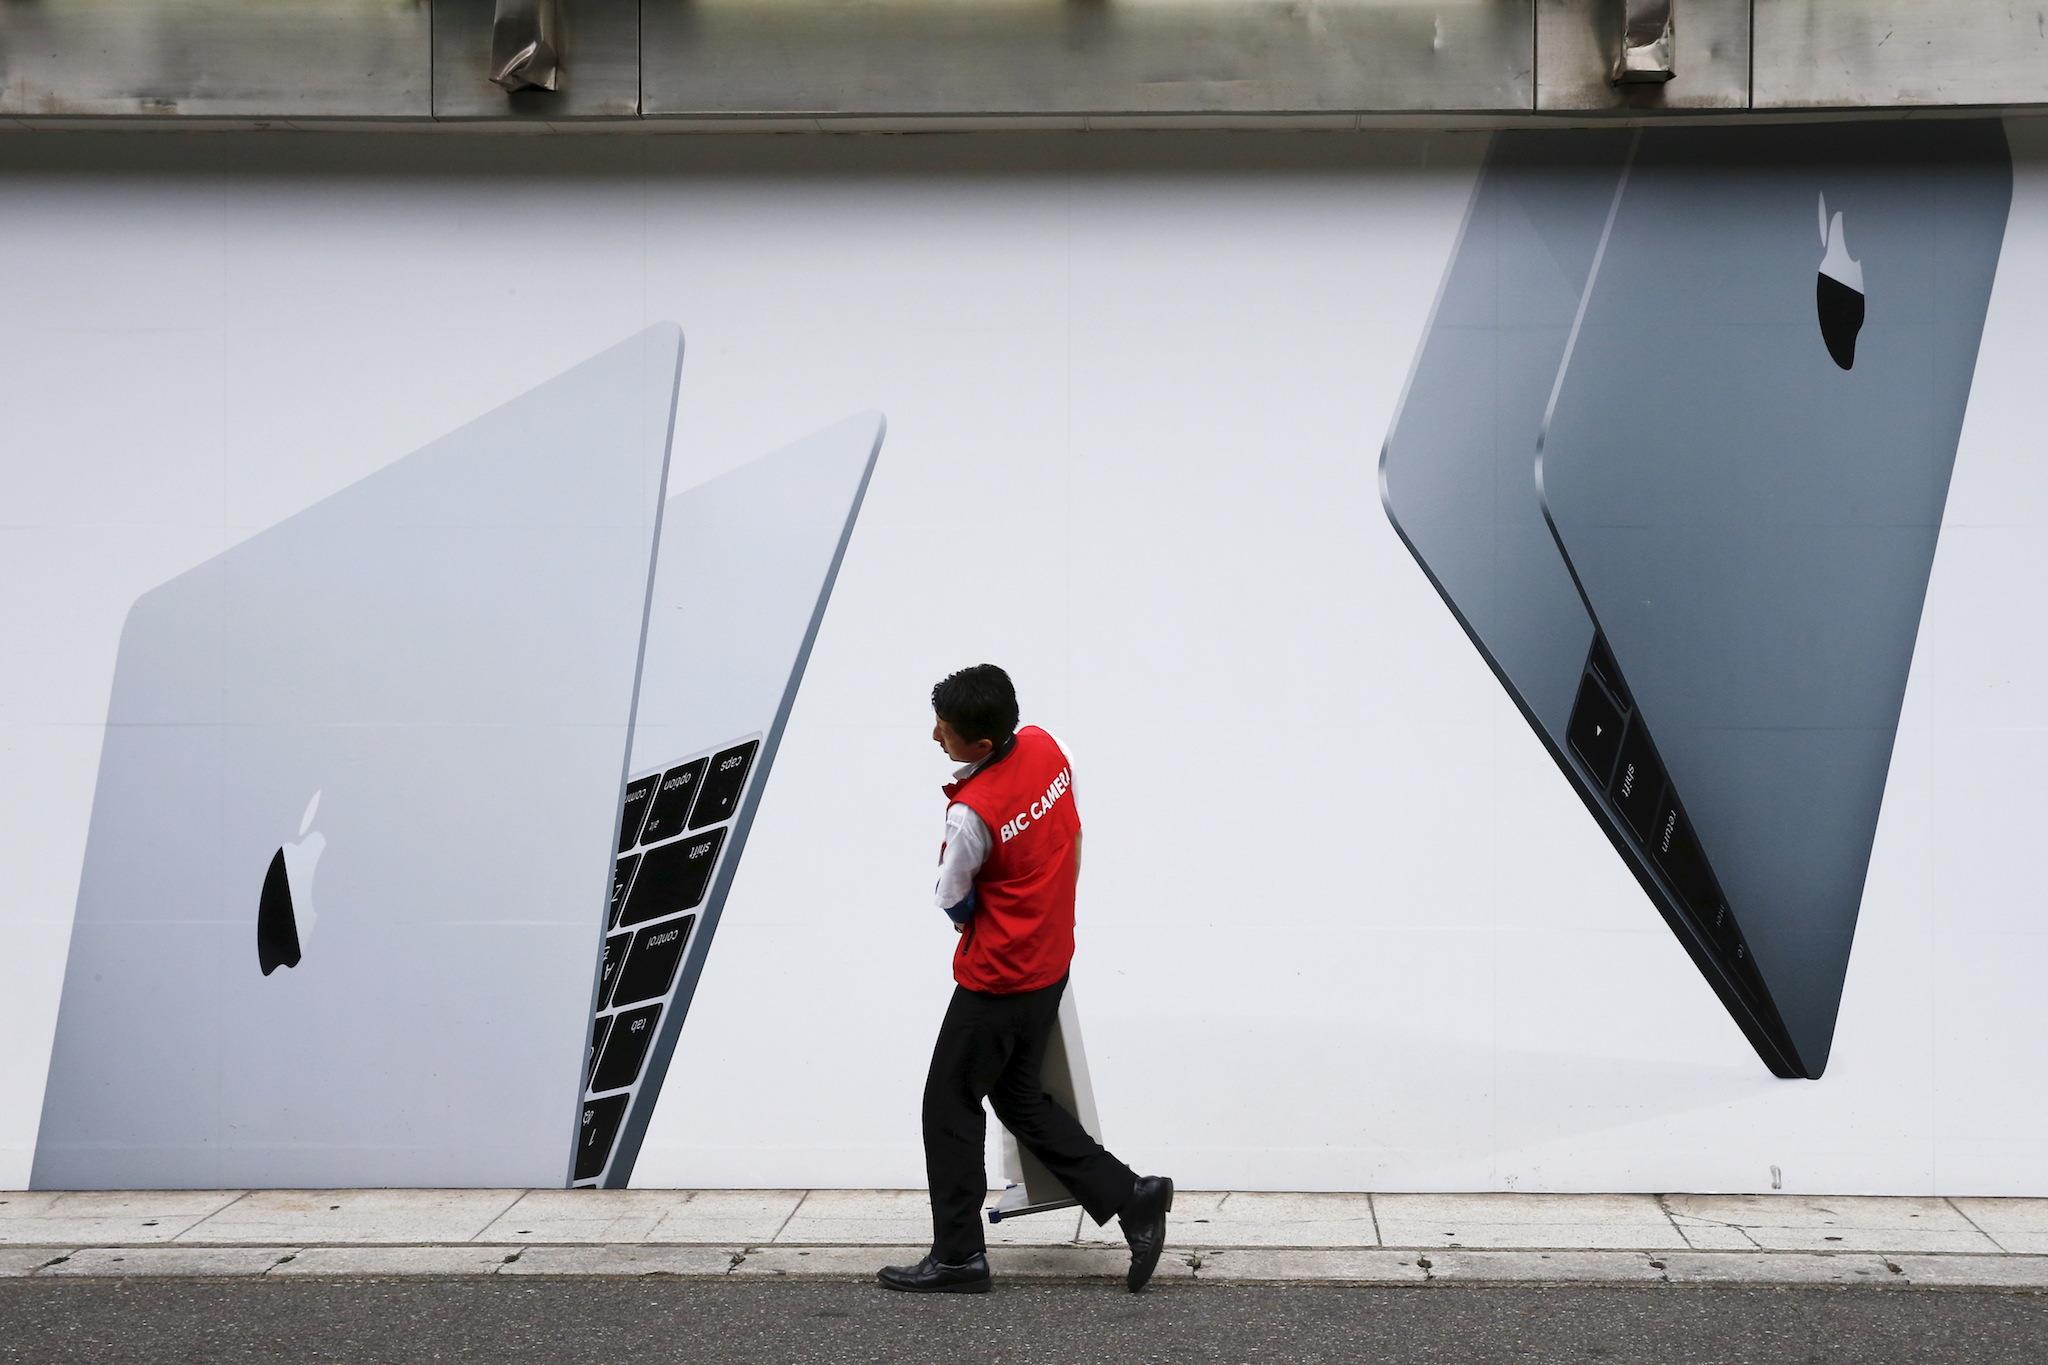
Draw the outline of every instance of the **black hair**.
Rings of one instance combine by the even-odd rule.
[[[1014,687],[1006,671],[992,664],[981,664],[955,671],[933,687],[931,701],[935,713],[963,738],[971,742],[986,739],[999,746],[1014,734],[1020,715]]]

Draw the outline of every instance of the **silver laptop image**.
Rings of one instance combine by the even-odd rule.
[[[1743,187],[1784,176],[1786,167],[1886,166],[1893,200],[1944,192],[1927,159],[1960,158],[1967,184],[2002,184],[2004,148],[1978,125],[1922,124],[1902,143],[1891,126],[1497,134],[1492,141],[1406,390],[1381,453],[1381,501],[1395,529],[1754,1049],[1774,1075],[1819,1076],[1827,1049],[1787,1027],[1784,996],[1824,1000],[1829,1034],[1841,986],[1761,973],[1752,945],[1735,932],[1731,902],[1701,885],[1712,870],[1677,782],[1617,758],[1626,743],[1633,761],[1649,746],[1649,710],[1636,706],[1633,653],[1610,641],[1548,517],[1535,463],[1561,433],[1544,431],[1545,413],[1570,403],[1580,432],[1596,431],[1616,463],[1661,470],[1699,455],[1729,430],[1719,410],[1750,401],[1727,389],[1685,414],[1655,409],[1657,399],[1712,387],[1714,346],[1744,351],[1755,342],[1726,326],[1698,325],[1727,287],[1714,273],[1783,227],[1755,219]],[[1971,269],[1956,281],[1957,333],[1968,345],[1938,362],[1962,390],[1951,397],[1958,425],[2004,222],[2002,196],[1965,198],[1955,209],[1974,228],[1955,248]],[[1776,339],[1787,347],[1814,345],[1831,368],[1847,306],[1835,293],[1809,201],[1798,240],[1780,245],[1777,258],[1799,257],[1802,273]],[[1693,189],[1684,212],[1668,218],[1634,278],[1619,283],[1604,265],[1628,197],[1644,190],[1632,167],[1652,152]],[[1844,447],[1821,423],[1752,433],[1785,464],[1835,460]],[[1614,346],[1595,364],[1573,342],[1582,306],[1591,316],[1601,287],[1608,291]],[[1945,485],[1956,442],[1953,425],[1906,460]],[[1852,922],[1884,772],[1879,765],[1848,911]],[[1914,629],[1940,507],[1937,494],[1909,610]],[[1711,130],[1719,145],[1658,147]],[[1882,738],[1887,758],[1899,702],[1894,694]],[[1607,589],[1625,595],[1628,569],[1617,566]],[[1812,912],[1789,907],[1787,923]]]
[[[580,1112],[574,1183],[623,1187],[628,1179],[796,694],[883,438],[882,416],[858,415],[667,500],[611,891],[586,1062],[585,1100]]]
[[[699,487],[666,497],[682,337],[668,324],[642,333],[142,596],[128,614],[119,652],[31,1182],[34,1188],[410,1185],[540,1186],[628,1180],[633,1156],[624,1139],[644,1129],[879,447],[880,417],[859,417]],[[676,841],[719,837],[685,877],[651,880],[632,927],[690,924],[675,944],[655,944],[628,1002],[615,989],[633,960],[605,953],[621,849],[640,847],[632,778],[748,745],[743,772],[726,765],[710,806],[681,815]],[[610,1124],[586,1086],[593,1015],[655,1008]]]

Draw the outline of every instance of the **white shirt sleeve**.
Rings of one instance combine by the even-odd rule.
[[[972,893],[974,879],[986,859],[990,846],[990,834],[984,821],[969,806],[956,802],[948,805],[945,822],[945,839],[935,891],[935,902],[938,908],[963,920],[972,909],[966,904]]]

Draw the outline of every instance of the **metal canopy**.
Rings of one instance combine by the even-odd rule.
[[[1653,118],[1666,115],[2048,106],[2048,0],[1214,0],[547,0],[33,0],[0,0],[0,124],[39,126],[223,121],[291,126],[348,123],[857,129],[1164,124],[1347,127],[1367,121],[1516,123],[1546,116]],[[556,88],[507,89],[494,82],[493,42],[527,21],[527,9],[548,19],[547,39],[523,70],[542,71]]]

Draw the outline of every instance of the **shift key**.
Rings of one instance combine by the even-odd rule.
[[[674,913],[693,909],[703,901],[726,831],[717,828],[698,837],[687,837],[645,850],[619,922],[623,927]]]

